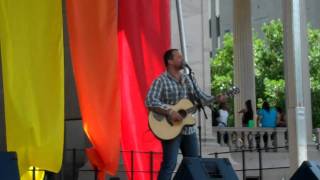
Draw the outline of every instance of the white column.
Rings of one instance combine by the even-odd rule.
[[[201,71],[200,78],[202,82],[199,82],[199,84],[202,84],[202,88],[206,93],[211,94],[211,82],[210,63],[211,59],[210,58],[210,52],[212,49],[211,43],[209,35],[209,1],[205,0],[201,0],[200,2],[201,6],[201,66]],[[208,119],[204,121],[204,117],[202,115],[203,123],[202,125],[203,129],[203,137],[207,139],[208,138],[212,137],[211,130],[212,126],[211,125],[211,111],[207,110]]]
[[[221,38],[219,32],[221,30],[216,28],[220,28],[218,24],[219,24],[218,20],[220,15],[220,0],[211,0],[210,2],[209,0],[211,7],[211,22],[210,26],[211,32],[210,32],[212,44],[212,57],[215,57],[216,53],[218,48],[220,48],[220,40]]]
[[[251,99],[253,108],[254,111],[256,106],[255,83],[254,63],[253,58],[252,33],[251,15],[251,0],[234,0],[234,62],[234,84],[240,88],[240,94],[235,97],[235,127],[242,127],[241,114],[236,113],[243,108],[246,100]]]
[[[307,36],[306,32],[307,25],[306,25],[305,2],[304,0],[283,0],[284,14],[284,54],[285,70],[286,92],[286,103],[289,134],[290,171],[292,174],[304,160],[307,160],[307,156],[308,132],[311,136],[311,110],[309,70],[309,63],[307,55]]]
[[[186,50],[188,55],[188,62],[191,67],[195,73],[195,76],[199,85],[201,89],[210,94],[211,90],[210,83],[211,83],[210,70],[210,61],[211,41],[209,35],[209,1],[205,0],[193,1],[187,1],[181,0],[183,19],[185,31]],[[181,47],[180,44],[176,5],[176,0],[171,0],[171,47],[176,48]],[[209,119],[205,120],[202,114],[200,119],[202,130],[202,138],[208,138],[212,136],[211,131],[211,113],[207,108],[206,111]]]
[[[309,68],[308,49],[307,28],[307,20],[306,5],[306,1],[301,1],[300,4],[300,17],[301,21],[300,25],[301,29],[300,31],[301,37],[301,47],[304,49],[301,49],[301,57],[303,58],[302,67],[302,76],[303,82],[302,80],[303,94],[303,100],[306,113],[305,114],[307,132],[307,141],[308,145],[309,145],[313,144],[312,139],[312,113],[311,98],[310,73]]]
[[[306,10],[306,1],[303,1],[300,8],[301,10],[301,19],[303,23],[301,23],[301,32],[302,38],[301,45],[303,48],[302,52],[302,57],[304,57],[304,61],[302,64],[302,80],[303,78],[302,85],[303,89],[304,105],[306,113],[305,114],[307,132],[307,141],[308,145],[310,145],[314,144],[312,141],[312,128],[313,130],[312,121],[312,112],[311,99],[310,72],[309,68],[308,49],[307,29]]]

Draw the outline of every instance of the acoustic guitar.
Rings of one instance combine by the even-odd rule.
[[[191,126],[195,124],[196,123],[195,119],[192,115],[197,111],[198,105],[197,104],[193,104],[190,100],[186,99],[181,99],[179,102],[169,108],[179,113],[183,118],[183,120],[178,122],[172,122],[165,116],[155,112],[151,111],[149,113],[148,119],[149,127],[153,133],[156,137],[162,140],[169,140],[174,138],[178,136],[181,132],[184,126]],[[240,89],[237,87],[232,87],[232,88],[227,91],[228,92],[223,93],[223,95],[228,96],[233,96],[239,93],[240,93]],[[208,105],[213,103],[215,101],[214,98],[211,102],[207,102],[203,105]]]

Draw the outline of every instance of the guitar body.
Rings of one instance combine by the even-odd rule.
[[[194,106],[190,100],[186,99],[182,99],[175,105],[171,107],[171,109],[177,112],[184,118],[182,121],[178,122],[172,122],[172,124],[170,124],[165,116],[158,114],[154,112],[150,111],[149,116],[149,126],[152,131],[156,137],[162,140],[169,140],[174,138],[178,136],[181,132],[184,126],[187,126],[194,125],[196,122],[194,118],[191,113],[187,113],[186,110],[191,108]]]
[[[183,120],[179,122],[170,122],[167,118],[167,117],[151,111],[149,113],[149,126],[154,135],[158,138],[162,140],[170,140],[178,136],[181,132],[184,126],[191,126],[195,124],[196,122],[193,116],[192,115],[196,110],[198,105],[194,105],[190,100],[186,99],[182,99],[175,105],[169,108],[179,113],[183,118]],[[232,96],[239,93],[240,89],[237,87],[233,87],[223,95],[227,96]],[[202,103],[203,106],[211,104],[214,100],[213,98],[212,101]]]

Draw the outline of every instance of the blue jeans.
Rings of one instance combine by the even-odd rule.
[[[185,158],[185,156],[190,157],[197,157],[199,156],[198,151],[198,142],[197,138],[196,133],[194,133],[190,135],[180,135],[174,139],[170,140],[162,141],[163,157],[160,170],[158,177],[158,180],[170,180],[173,172],[176,166],[177,156],[178,156],[179,148],[180,148],[183,155]]]

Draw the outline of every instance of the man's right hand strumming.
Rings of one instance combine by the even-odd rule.
[[[168,116],[171,122],[178,122],[183,120],[183,117],[177,112],[173,110],[169,110]]]

